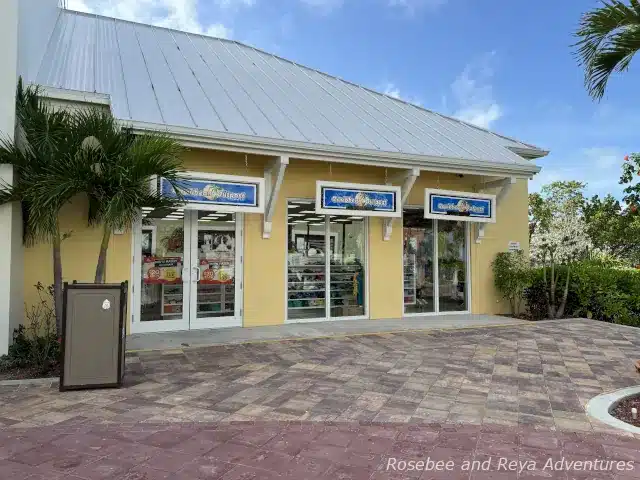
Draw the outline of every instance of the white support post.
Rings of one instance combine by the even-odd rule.
[[[402,209],[406,203],[411,190],[416,180],[420,174],[420,170],[418,168],[414,168],[405,171],[397,177],[391,179],[387,181],[387,185],[391,185],[394,181],[403,182],[401,189],[401,196],[400,200]],[[393,218],[385,218],[383,224],[383,241],[389,241],[392,233]]]
[[[0,206],[0,263],[3,267],[3,274],[0,278],[0,354],[6,354],[12,339],[13,330],[23,322],[24,305],[23,300],[23,257],[21,208],[17,202]],[[0,136],[10,141],[14,140],[15,130],[15,97],[17,77],[18,29],[19,6],[17,0],[2,0],[0,11],[0,63],[3,67],[0,71]],[[0,188],[16,182],[15,173],[10,165],[0,165]]]
[[[513,185],[517,181],[516,177],[505,177],[505,178],[497,180],[480,185],[477,186],[480,192],[496,188],[501,188],[496,195],[496,208],[508,193]],[[476,223],[475,243],[480,244],[485,235],[485,231],[486,223]]]
[[[263,238],[266,239],[270,238],[272,229],[272,220],[280,189],[283,181],[286,168],[289,163],[289,157],[283,155],[275,158],[264,170],[265,186],[265,199],[266,203],[263,226]]]

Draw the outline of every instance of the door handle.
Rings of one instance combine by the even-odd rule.
[[[189,270],[187,267],[183,267],[181,272],[182,280],[183,283],[189,281],[188,274]]]
[[[192,267],[192,270],[195,270],[197,272],[196,279],[196,283],[200,281],[201,277],[201,272],[199,267]]]

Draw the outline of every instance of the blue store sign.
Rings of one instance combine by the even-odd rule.
[[[398,200],[400,191],[400,187],[329,182],[317,181],[316,212],[320,214],[339,215],[382,216],[397,217],[402,216]]]
[[[178,181],[181,192],[186,204],[195,204],[199,206],[218,206],[232,212],[236,206],[239,212],[243,210],[263,209],[261,203],[260,186],[262,179],[256,179],[256,182],[233,181],[213,179],[185,178]],[[176,197],[176,193],[170,182],[163,178],[160,181],[160,191],[163,196]]]
[[[430,189],[425,189],[425,218],[443,218],[462,221],[487,222],[495,223],[495,195],[491,195]]]

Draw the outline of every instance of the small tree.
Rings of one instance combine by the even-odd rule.
[[[37,88],[32,86],[25,88],[19,79],[16,95],[16,123],[15,140],[0,139],[0,164],[12,164],[17,181],[10,185],[0,184],[0,204],[19,201],[22,205],[24,242],[28,245],[42,242],[52,244],[54,308],[58,334],[61,330],[63,287],[61,243],[67,235],[60,230],[59,213],[63,206],[82,190],[83,184],[79,179],[87,176],[76,153],[78,145],[71,128],[70,116],[67,111],[53,108],[40,96]]]
[[[121,126],[107,109],[86,109],[76,111],[72,117],[74,134],[83,140],[79,155],[83,156],[84,172],[88,168],[91,173],[86,176],[84,190],[89,198],[89,224],[102,225],[103,233],[95,271],[95,283],[105,283],[107,253],[110,239],[114,230],[128,230],[140,214],[142,207],[169,208],[179,206],[182,199],[179,175],[182,170],[182,159],[183,147],[167,136],[159,134],[149,134],[135,135]],[[170,182],[177,194],[176,198],[163,197],[158,190],[151,187],[153,179],[161,177]]]
[[[521,250],[511,252],[502,252],[498,253],[492,264],[494,276],[494,283],[496,288],[509,303],[512,315],[516,315],[520,312],[525,289],[529,284],[531,276],[531,270],[529,261]]]
[[[572,263],[584,257],[587,253],[591,245],[587,232],[587,226],[582,217],[570,211],[563,211],[553,216],[546,227],[537,229],[532,236],[531,245],[531,251],[534,261],[543,267],[543,278],[545,291],[548,301],[549,318],[559,318],[563,316],[567,301],[571,272]],[[560,265],[564,265],[566,269],[566,278],[561,297],[556,296],[560,280]],[[547,278],[547,267],[550,271],[549,282]]]

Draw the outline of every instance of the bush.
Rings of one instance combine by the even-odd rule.
[[[27,325],[21,325],[14,331],[12,344],[9,348],[8,354],[0,357],[0,370],[5,371],[13,369],[31,369],[35,374],[44,375],[54,372],[58,369],[60,358],[60,344],[57,337],[55,312],[53,308],[53,287],[46,288],[39,283],[35,286],[40,301],[26,310]]]
[[[517,315],[520,311],[525,289],[531,282],[531,269],[528,260],[522,251],[518,250],[513,252],[502,252],[498,253],[492,264],[494,276],[494,283],[496,288],[509,303],[512,315]]]
[[[527,316],[532,320],[536,321],[546,319],[548,316],[548,306],[549,308],[548,299],[546,293],[546,288],[540,273],[540,278],[533,277],[530,285],[524,290],[524,298],[527,309]]]
[[[640,271],[632,269],[612,268],[604,265],[598,261],[584,261],[572,265],[568,297],[565,312],[570,316],[591,318],[613,323],[640,326]],[[548,317],[547,306],[547,300],[542,282],[542,269],[534,269],[532,276],[531,285],[525,290],[525,298],[528,314],[532,320],[539,320]],[[566,277],[566,267],[559,267],[561,280],[557,283],[562,286]],[[562,288],[558,287],[555,294],[559,295]]]

